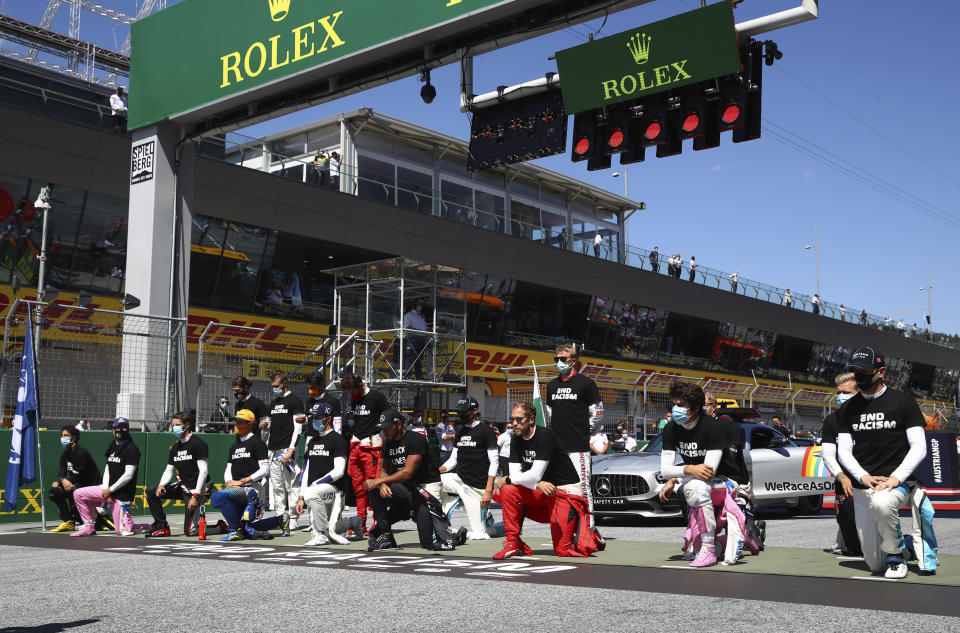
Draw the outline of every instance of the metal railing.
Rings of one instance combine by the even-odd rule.
[[[361,181],[378,185],[386,192],[405,193],[430,202],[428,214],[515,236],[520,238],[593,256],[593,236],[584,237],[567,234],[564,228],[530,223],[512,217],[508,223],[502,215],[467,204],[436,197],[433,192],[404,188],[396,182],[388,183],[361,175],[355,166],[341,164],[340,178],[349,180],[351,184],[345,191],[357,196]],[[58,104],[64,111],[50,111],[50,115],[103,129],[110,124],[109,106],[0,76],[0,86],[40,99],[43,104]],[[689,261],[684,261],[679,270],[678,280],[726,290],[781,305],[788,305],[787,290],[739,275],[735,285],[729,273],[698,264],[691,278]],[[612,245],[605,241],[600,248],[600,258],[645,270],[666,271],[669,255],[659,254],[656,268],[650,258],[652,251],[629,245]],[[856,308],[821,299],[818,312],[822,316],[884,330],[896,331],[896,325],[889,319]],[[960,335],[920,331],[917,337],[943,347],[960,349]],[[226,150],[254,149],[265,144],[262,140],[232,132],[226,137]],[[271,147],[271,155],[286,163],[294,163],[311,169],[311,159],[303,154],[284,154]],[[791,292],[790,307],[813,312],[813,296]],[[400,203],[398,196],[385,196],[383,202],[404,208],[409,206]],[[900,332],[907,337],[913,334],[907,329]]]
[[[587,231],[588,235],[569,235],[564,227],[543,225],[513,218],[507,221],[503,214],[474,206],[466,201],[447,199],[437,192],[406,188],[397,180],[385,181],[386,177],[373,178],[362,174],[356,166],[342,163],[339,167],[340,181],[347,181],[339,190],[352,195],[361,195],[361,182],[381,187],[385,195],[375,197],[379,201],[403,208],[410,207],[399,202],[401,193],[414,196],[425,202],[412,210],[558,248],[652,272],[667,274],[669,256],[658,252],[657,257],[651,258],[653,251],[638,247],[619,244],[613,245],[605,238],[596,253],[594,249],[595,230]],[[815,312],[824,317],[892,331],[896,328],[892,321],[858,308],[850,307],[821,298],[817,307],[812,295],[795,292],[740,275],[735,280],[731,274],[698,263],[691,273],[690,262],[685,260],[676,270],[677,282],[692,283],[719,289],[808,312]],[[280,154],[275,146],[270,146],[272,163],[303,165],[305,171],[312,168],[312,154]],[[226,154],[241,148],[252,149],[269,144],[261,140],[230,132],[226,141]],[[960,349],[960,336],[925,332],[917,332],[917,337],[941,346]],[[910,330],[905,330],[903,335],[910,336]]]

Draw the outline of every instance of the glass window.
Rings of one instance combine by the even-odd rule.
[[[535,240],[542,239],[542,231],[540,215],[540,208],[515,200],[511,200],[511,234],[524,239]]]
[[[395,170],[392,164],[366,156],[360,155],[359,160],[358,189],[357,193],[359,197],[378,201],[393,205],[395,204]]]
[[[428,214],[432,214],[433,176],[427,173],[398,166],[397,171],[398,188],[397,195],[397,203],[400,207]]]
[[[102,294],[119,294],[123,292],[126,257],[126,241],[128,206],[127,200],[106,195],[89,192],[76,239],[75,257],[70,278],[70,285]]]
[[[542,238],[545,244],[564,248],[568,247],[567,223],[566,216],[560,212],[556,212],[544,209],[541,211],[542,231]]]
[[[505,204],[502,196],[489,193],[478,190],[475,192],[476,198],[476,207],[478,212],[476,220],[474,224],[479,227],[500,232],[502,229],[504,221],[504,210]]]
[[[473,190],[469,187],[442,179],[441,188],[441,213],[442,217],[460,222],[475,224],[477,213],[473,206]]]

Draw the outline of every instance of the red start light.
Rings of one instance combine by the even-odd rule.
[[[644,134],[645,138],[649,140],[653,140],[657,138],[661,134],[662,128],[661,124],[657,121],[652,121],[645,126]]]
[[[686,132],[692,132],[698,128],[700,121],[700,116],[696,113],[689,113],[683,118],[682,129]]]
[[[584,155],[589,151],[590,147],[590,143],[589,139],[585,137],[582,137],[576,140],[574,150],[576,154],[580,155]]]
[[[740,106],[734,103],[730,103],[724,109],[722,115],[723,122],[727,124],[731,124],[735,122],[739,119],[741,112]]]
[[[624,141],[624,135],[621,129],[615,129],[611,131],[608,140],[608,145],[612,148],[616,148],[620,146]]]

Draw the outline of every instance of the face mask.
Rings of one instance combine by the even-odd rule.
[[[313,420],[312,422],[312,426],[314,430],[318,432],[322,431],[324,427],[324,423],[320,420]]]
[[[556,366],[558,371],[561,375],[565,375],[571,371],[571,367],[568,363],[561,361],[557,361]]]
[[[235,392],[234,394],[236,399],[238,400],[242,399],[245,395],[243,392]]]
[[[416,306],[416,310],[418,313],[422,313],[423,311],[423,306]]]
[[[172,426],[171,429],[174,436],[178,438],[178,439],[182,437],[184,433],[184,427],[182,426]]]
[[[128,435],[128,431],[115,431],[114,433],[115,441],[119,443],[127,439]]]
[[[283,395],[283,388],[281,387],[272,387],[272,391],[274,395],[274,396],[279,397]]]
[[[843,394],[838,394],[836,398],[838,405],[842,405],[851,398],[852,398],[854,394],[849,394],[841,393]]]
[[[71,442],[71,438],[67,437],[60,437],[60,442],[63,447],[65,447],[69,446]]]
[[[857,385],[859,389],[864,390],[870,389],[874,383],[874,379],[877,374],[873,374],[868,376],[862,375],[857,374],[855,379]]]
[[[218,404],[220,410],[226,410],[228,406],[228,403],[224,402],[222,402]]]
[[[671,411],[673,421],[681,425],[685,423],[689,420],[689,416],[686,408],[682,407],[678,405],[674,405]]]

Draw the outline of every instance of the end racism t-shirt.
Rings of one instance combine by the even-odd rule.
[[[549,428],[535,427],[533,436],[527,440],[518,434],[514,434],[511,444],[510,462],[520,464],[522,472],[531,469],[535,461],[541,460],[550,461],[541,480],[557,486],[571,485],[579,483],[579,478],[567,451],[559,444],[556,433]]]
[[[902,392],[887,388],[883,394],[873,399],[867,399],[860,392],[846,402],[838,413],[839,423],[839,433],[850,433],[854,442],[853,455],[862,468],[869,474],[875,476],[889,476],[901,465],[909,450],[909,444],[906,433],[909,427],[925,427],[925,421],[918,405],[912,397]],[[853,486],[860,488],[866,488],[860,481],[854,481]]]
[[[486,485],[490,465],[487,450],[497,450],[497,435],[485,422],[478,422],[474,427],[463,427],[456,437],[455,444],[457,451],[457,459],[456,472],[462,481],[471,487],[483,489]]]
[[[141,455],[139,450],[132,440],[125,440],[119,444],[115,441],[110,444],[106,451],[107,464],[110,485],[119,480],[126,470],[126,466],[131,465],[138,467]],[[129,502],[133,500],[136,493],[137,481],[136,473],[133,478],[118,489],[113,490],[113,496],[120,501]]]
[[[178,440],[171,445],[168,460],[168,465],[174,466],[179,477],[184,486],[191,491],[197,488],[197,481],[199,474],[198,460],[208,460],[208,444],[192,433],[186,441]],[[206,482],[210,480],[208,473]]]
[[[596,382],[581,374],[577,374],[568,380],[557,377],[549,382],[547,388],[547,403],[551,408],[551,416],[550,427],[554,432],[561,446],[568,452],[589,452],[589,441],[590,437],[589,422],[590,417],[589,406],[602,402]]]
[[[662,449],[666,451],[675,451],[680,455],[684,465],[696,465],[703,464],[708,450],[724,450],[729,442],[728,435],[723,426],[714,418],[702,414],[693,428],[688,430],[675,422],[670,422],[664,427],[662,435]]]
[[[228,461],[231,466],[231,474],[234,480],[241,480],[246,477],[251,476],[259,470],[259,462],[268,460],[268,450],[266,444],[258,437],[253,435],[243,442],[238,438],[230,448]]]
[[[392,407],[386,397],[378,391],[371,390],[357,400],[351,402],[352,412],[354,420],[353,435],[362,440],[379,433],[377,426],[384,411]]]
[[[270,412],[270,431],[268,448],[272,450],[285,449],[289,447],[294,431],[294,417],[303,414],[304,410],[302,401],[292,393],[288,393],[274,400]]]
[[[334,460],[338,457],[346,459],[348,451],[343,436],[335,431],[331,431],[323,435],[310,438],[307,444],[305,452],[307,463],[307,473],[310,479],[309,484],[321,478],[334,468]],[[342,477],[331,485],[343,492],[345,488],[346,477]]]
[[[405,468],[407,458],[412,455],[419,455],[423,457],[409,483],[421,484],[440,482],[440,477],[437,465],[433,463],[427,439],[418,433],[406,431],[400,440],[385,442],[382,448],[383,467],[387,474],[393,474]]]

